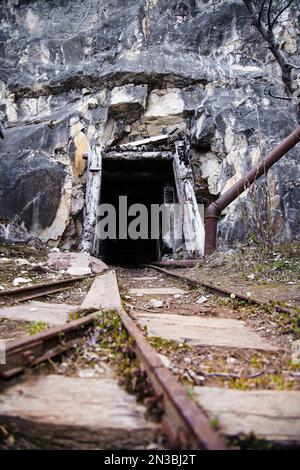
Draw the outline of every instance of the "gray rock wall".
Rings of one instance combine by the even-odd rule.
[[[287,100],[278,65],[251,21],[242,0],[84,0],[8,0],[0,3],[0,87],[2,98],[1,108],[5,127],[5,140],[0,142],[0,237],[13,240],[24,240],[33,235],[45,243],[76,248],[82,234],[84,195],[86,180],[86,153],[106,146],[155,135],[178,128],[191,142],[193,164],[199,201],[210,202],[227,189],[298,124],[299,108],[294,101]],[[228,244],[250,235],[280,239],[292,239],[300,234],[299,145],[271,169],[266,177],[226,210],[219,226],[220,241]],[[281,48],[289,60],[299,65],[300,34],[299,29],[300,14],[297,7],[288,11],[276,32]],[[271,83],[273,95],[283,97],[278,99],[265,93]]]

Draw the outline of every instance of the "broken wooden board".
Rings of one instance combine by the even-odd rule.
[[[89,291],[81,306],[82,309],[89,309],[93,308],[99,310],[117,310],[123,307],[122,306],[118,286],[116,276],[114,270],[107,273],[97,277],[96,278]]]
[[[141,295],[145,296],[150,295],[174,295],[179,294],[181,295],[186,293],[186,291],[173,287],[163,287],[159,288],[134,288],[130,289],[128,293],[132,295]]]
[[[15,320],[41,322],[51,325],[58,325],[66,323],[69,319],[69,315],[79,310],[79,307],[75,305],[46,303],[36,301],[32,301],[25,304],[3,308],[0,309],[0,318],[5,318]]]
[[[134,159],[135,161],[139,161],[147,159],[158,160],[168,160],[173,161],[173,156],[172,152],[166,151],[149,151],[133,149],[131,145],[127,151],[123,149],[122,151],[111,151],[104,153],[102,157],[104,161],[108,159],[111,160],[130,160]]]
[[[143,276],[139,277],[133,277],[132,276],[131,281],[151,281],[160,279],[158,277],[158,276]]]
[[[38,448],[103,449],[134,449],[140,446],[147,446],[155,437],[157,430],[157,426],[144,419],[145,408],[137,404],[135,396],[128,394],[117,385],[116,381],[110,378],[89,378],[67,377],[55,375],[47,375],[11,387],[0,395],[0,421],[3,426],[8,425],[10,432],[18,431],[18,435],[24,438],[37,443]]]
[[[277,348],[268,343],[257,334],[246,328],[244,322],[234,319],[202,318],[195,316],[168,314],[135,313],[135,317],[142,326],[146,326],[148,333],[152,336],[161,337],[168,340],[174,340],[180,342],[186,342],[195,346],[215,346],[246,349],[253,349],[269,351],[275,351]]]
[[[205,233],[204,222],[201,217],[194,190],[195,185],[192,167],[189,156],[189,147],[185,141],[177,141],[175,144],[176,151],[174,155],[173,166],[178,198],[182,212],[183,222],[182,226],[185,244],[185,248],[190,258],[196,258],[204,256]]]
[[[194,395],[201,408],[205,410],[211,419],[217,419],[223,432],[229,436],[235,436],[239,434],[250,435],[252,432],[258,438],[267,440],[273,442],[289,444],[300,444],[300,391],[279,391],[267,390],[247,391],[221,388],[203,387],[202,386],[193,388]]]
[[[89,145],[88,158],[88,165],[86,189],[85,207],[89,209],[85,212],[84,222],[84,226],[82,242],[80,247],[82,251],[92,253],[90,254],[95,254],[97,250],[97,245],[96,228],[98,217],[98,208],[100,196],[102,164],[102,146],[95,142],[94,145]]]
[[[164,142],[168,140],[169,136],[165,134],[160,134],[162,135],[155,136],[140,140],[126,143],[126,144],[119,145],[121,149],[128,149],[134,147],[138,147],[136,146],[151,144],[155,143]]]

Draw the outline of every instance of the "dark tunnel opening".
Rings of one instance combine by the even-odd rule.
[[[151,239],[150,233],[151,215],[151,204],[163,204],[165,201],[166,188],[175,188],[172,160],[166,159],[157,160],[146,157],[140,160],[127,160],[123,159],[117,160],[107,158],[103,160],[102,175],[101,198],[101,204],[111,204],[116,210],[116,239],[108,238],[104,240],[100,240],[99,249],[99,257],[108,264],[117,266],[120,265],[136,265],[160,260],[166,249],[163,245],[161,238],[157,239]],[[127,208],[134,204],[142,204],[147,208],[148,218],[148,238],[144,239],[140,238],[136,239],[129,238],[121,239],[119,231],[120,226],[119,221],[120,213],[123,209],[119,207],[119,196],[127,196]],[[129,227],[131,222],[137,217],[128,215],[126,231]]]

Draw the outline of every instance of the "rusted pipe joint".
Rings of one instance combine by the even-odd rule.
[[[205,212],[205,219],[212,218],[219,218],[221,211],[221,209],[216,202],[212,202],[207,208]]]
[[[217,228],[218,222],[221,212],[256,181],[261,176],[267,172],[271,167],[300,141],[300,125],[293,132],[270,152],[257,166],[252,168],[245,176],[241,178],[217,200],[210,204],[205,213],[205,254],[208,254],[216,249]]]
[[[294,136],[300,141],[300,128],[296,129],[296,131],[291,134]]]
[[[216,249],[216,242],[217,226],[221,211],[220,206],[216,202],[212,202],[207,208],[205,214],[205,254],[207,255]]]

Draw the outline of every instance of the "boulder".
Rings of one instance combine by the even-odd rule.
[[[108,269],[107,265],[100,260],[96,258],[85,252],[81,253],[69,252],[50,252],[48,256],[48,266],[57,271],[66,271],[68,275],[76,276],[80,276],[92,274],[101,274]]]

